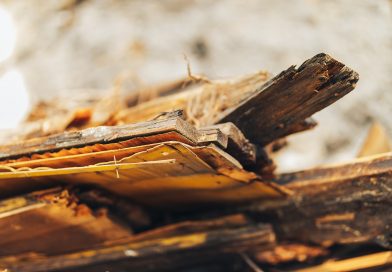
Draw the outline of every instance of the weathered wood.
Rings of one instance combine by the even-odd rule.
[[[228,139],[219,129],[197,130],[180,117],[171,117],[169,118],[159,119],[147,122],[128,125],[116,126],[105,126],[90,128],[81,131],[67,132],[46,137],[37,138],[14,144],[8,145],[0,146],[0,163],[10,163],[24,161],[32,159],[40,159],[64,156],[116,149],[126,147],[132,147],[149,144],[155,144],[167,141],[177,141],[192,145],[216,144],[226,150]]]
[[[229,80],[222,80],[210,81],[198,86],[192,86],[185,91],[171,95],[161,97],[142,103],[130,108],[121,111],[112,119],[116,122],[121,123],[134,123],[152,119],[164,112],[168,112],[176,110],[184,110],[186,120],[199,128],[214,124],[221,112],[228,108],[232,107],[248,97],[266,82],[269,77],[269,73],[263,72],[256,73]]]
[[[302,269],[295,270],[295,272],[342,272],[365,271],[369,272],[372,271],[389,271],[392,267],[392,251],[385,252],[381,252],[340,260],[331,260],[327,261],[322,264]]]
[[[266,220],[274,225],[278,237],[283,240],[287,239],[298,242],[318,244],[326,246],[337,243],[341,244],[363,242],[374,242],[386,247],[391,247],[390,238],[392,223],[392,154],[371,158],[353,163],[330,167],[314,169],[280,176],[278,182],[293,192],[292,196],[285,201],[255,204],[249,209],[255,211],[255,216],[262,221]]]
[[[132,236],[132,230],[115,222],[106,214],[104,210],[100,212],[95,212],[85,205],[79,202],[75,195],[66,190],[59,188],[29,194],[0,201],[0,256],[9,256],[22,254],[49,255],[63,254],[69,252],[89,249],[93,247],[111,244]]]
[[[51,152],[69,148],[96,144],[99,143],[108,143],[118,141],[126,140],[143,136],[154,135],[171,132],[177,132],[192,142],[197,143],[197,131],[189,124],[180,118],[169,118],[171,119],[155,120],[147,122],[120,126],[105,126],[90,128],[84,130],[59,134],[41,138],[32,139],[16,144],[0,146],[0,159],[5,159],[35,153]]]
[[[62,183],[95,185],[149,206],[179,208],[183,209],[194,204],[218,204],[223,205],[235,202],[246,202],[258,198],[284,197],[285,193],[279,189],[279,185],[263,182],[253,173],[243,170],[241,165],[231,156],[215,146],[211,145],[206,147],[188,146],[179,142],[167,142],[151,147],[118,160],[114,159],[93,165],[85,164],[86,158],[75,160],[73,167],[61,167],[61,158],[52,163],[58,168],[14,169],[5,165],[1,167],[0,178],[0,195],[9,194],[16,194],[20,188],[14,186],[31,186],[37,183],[55,186]]]
[[[169,82],[140,89],[137,90],[131,94],[126,98],[126,103],[128,107],[132,107],[145,102],[165,96],[176,94],[181,92],[186,91],[193,87],[197,86],[203,83],[203,79],[194,79],[189,77]]]
[[[284,71],[256,90],[253,94],[240,104],[230,108],[221,114],[221,119],[216,122],[232,122],[238,126],[249,140],[260,145],[265,145],[276,139],[286,136],[296,130],[293,128],[304,127],[299,124],[316,112],[328,106],[348,93],[353,90],[358,79],[358,74],[338,61],[325,54],[319,54],[305,62],[297,69],[293,66]]]
[[[275,244],[275,237],[271,226],[264,224],[257,224],[253,226],[243,227],[232,227],[216,230],[197,231],[178,235],[173,235],[166,237],[137,242],[130,242],[120,245],[107,247],[103,247],[93,250],[82,251],[68,254],[45,257],[24,256],[4,258],[0,259],[0,268],[5,269],[11,272],[15,271],[19,272],[64,271],[69,271],[74,268],[81,272],[84,269],[93,269],[101,268],[98,270],[84,270],[87,271],[100,271],[104,267],[110,267],[110,271],[118,272],[125,268],[137,271],[153,271],[159,269],[161,264],[166,262],[170,262],[172,268],[178,265],[172,260],[178,260],[177,256],[186,253],[192,253],[191,258],[181,258],[182,263],[191,262],[197,259],[200,263],[207,256],[212,254],[216,258],[232,253],[237,253],[244,252],[252,248],[269,248]]]
[[[219,143],[219,146],[225,149],[227,148],[228,143],[229,139],[229,135],[225,133],[222,132],[219,128],[215,128],[207,127],[208,128],[203,128],[198,130],[198,144],[201,145],[207,145],[211,143]]]
[[[303,120],[290,126],[290,129],[287,130],[286,134],[289,135],[300,132],[308,130],[314,128],[317,124],[317,122],[312,118],[310,117]]]
[[[227,136],[228,140],[228,143],[226,151],[240,162],[245,168],[255,165],[256,161],[256,147],[254,144],[250,143],[248,139],[244,135],[233,123],[222,123],[224,124],[219,124],[200,129],[203,131],[207,130],[216,129],[220,130],[223,134]]]

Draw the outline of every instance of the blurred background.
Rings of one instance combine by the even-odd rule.
[[[344,1],[300,0],[287,1],[283,0],[227,0],[223,1],[209,0],[150,0],[0,0],[0,129],[14,129],[25,117],[32,105],[43,99],[47,100],[57,96],[75,96],[85,92],[101,95],[111,91],[120,79],[122,91],[129,92],[147,86],[180,78],[187,76],[184,54],[188,57],[194,74],[202,74],[212,79],[226,78],[263,70],[276,74],[294,64],[298,64],[318,53],[325,52],[357,71],[361,77],[356,90],[333,105],[314,116],[320,124],[314,129],[291,137],[289,147],[278,157],[281,170],[293,170],[325,163],[338,162],[354,158],[370,125],[375,120],[381,123],[391,136],[392,127],[392,0],[348,0]]]

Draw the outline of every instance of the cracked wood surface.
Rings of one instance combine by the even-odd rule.
[[[359,77],[357,73],[328,55],[324,54],[319,54],[306,61],[299,67],[292,66],[267,82],[256,90],[253,94],[240,104],[228,109],[222,113],[221,118],[218,122],[232,122],[240,128],[247,138],[253,142],[261,145],[265,145],[276,139],[286,136],[291,133],[308,127],[299,124],[316,112],[330,105],[354,89]]]
[[[392,224],[392,152],[380,156],[363,159],[356,162],[321,168],[312,169],[289,174],[284,174],[278,177],[278,183],[285,184],[284,188],[290,189],[294,193],[285,201],[255,204],[249,210],[254,210],[257,217],[261,219],[269,218],[268,222],[273,223],[279,239],[290,239],[298,242],[311,243],[327,246],[337,243],[341,244],[363,242],[376,243],[385,247],[391,247],[390,239]]]
[[[166,267],[172,269],[197,262],[202,262],[206,259],[226,257],[232,253],[244,252],[251,248],[269,248],[273,246],[275,242],[275,237],[271,226],[266,224],[261,224],[249,226],[227,226],[223,228],[209,230],[209,227],[197,231],[197,224],[195,224],[196,230],[142,241],[129,242],[119,245],[99,248],[95,249],[48,257],[33,257],[27,258],[22,256],[22,258],[12,257],[0,259],[0,267],[11,272],[67,271],[100,271],[104,271],[108,269],[111,271],[125,271],[121,269],[131,269],[139,271],[154,271],[161,270]],[[190,254],[191,258],[184,257]]]
[[[182,137],[186,139],[185,141],[197,144],[198,133],[193,127],[179,117],[160,120],[156,120],[140,123],[117,126],[103,126],[90,128],[79,131],[67,132],[46,137],[31,139],[15,144],[0,146],[0,159],[7,159],[29,155],[36,153],[52,152],[75,147],[79,147],[101,143],[110,143],[142,137],[163,134],[164,137],[166,133],[175,132],[179,135],[177,139]],[[160,142],[158,138],[153,137],[151,141],[143,144]],[[166,137],[163,141],[168,140]]]

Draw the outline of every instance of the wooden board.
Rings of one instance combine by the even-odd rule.
[[[329,246],[333,244],[346,244],[363,242],[376,244],[386,247],[390,247],[390,230],[392,226],[392,153],[360,160],[356,162],[321,168],[312,169],[289,174],[282,174],[278,180],[280,184],[285,184],[284,188],[291,189],[292,195],[285,201],[271,202],[267,204],[262,202],[249,208],[255,210],[258,218],[273,218],[268,222],[273,224],[280,239],[287,239],[298,242]]]
[[[155,128],[157,121],[143,123],[132,126],[99,127],[89,129],[88,134],[84,130],[71,133],[83,135],[76,139],[73,139],[69,132],[44,138],[33,139],[16,145],[0,146],[0,151],[13,150],[8,156],[4,155],[3,159],[0,164],[12,164],[22,168],[22,165],[28,166],[30,160],[38,160],[57,157],[60,158],[79,154],[82,155],[89,153],[112,150],[113,152],[117,149],[132,147],[138,148],[138,146],[161,143],[167,141],[176,141],[191,145],[206,145],[213,143],[224,149],[227,149],[228,140],[228,136],[217,129],[197,130],[177,116],[176,118],[164,119],[165,122],[160,124],[161,128]],[[103,139],[100,133],[102,129],[109,130]],[[147,129],[143,132],[139,126],[143,126]],[[91,154],[92,157],[101,156],[100,154]],[[159,132],[166,129],[169,132]],[[55,146],[52,144],[58,141]],[[117,130],[122,133],[116,133]],[[150,130],[155,132],[146,132]],[[129,136],[120,136],[122,134]],[[140,134],[140,136],[131,136]],[[121,157],[121,153],[117,156]],[[17,150],[18,146],[21,149]],[[39,162],[44,164],[44,161]],[[11,158],[18,157],[15,159]]]
[[[286,136],[291,133],[298,131],[299,123],[303,123],[306,118],[335,102],[354,89],[355,85],[359,78],[357,73],[331,57],[325,54],[319,54],[306,61],[297,69],[293,66],[282,72],[262,86],[257,88],[255,92],[244,101],[237,105],[228,109],[220,115],[221,118],[215,122],[232,122],[237,125],[249,140],[260,145],[265,145],[279,138]]]
[[[25,171],[9,171],[5,168],[0,174],[0,185],[2,193],[14,191],[13,185],[15,181],[17,185],[22,184],[26,185],[35,183],[56,184],[60,182],[67,182],[75,184],[87,184],[96,185],[111,191],[128,197],[140,203],[157,206],[174,206],[180,204],[215,203],[226,204],[234,202],[244,202],[258,198],[269,198],[280,197],[285,194],[279,190],[279,186],[262,182],[252,173],[244,171],[235,159],[214,146],[204,147],[191,147],[178,142],[162,144],[121,159],[93,165],[51,169],[46,168],[40,169],[32,169]]]
[[[272,228],[266,224],[257,224],[252,226],[238,227],[229,227],[213,230],[195,231],[182,234],[172,235],[167,237],[151,239],[145,241],[135,242],[131,242],[119,245],[98,248],[93,250],[89,250],[48,257],[26,257],[18,258],[18,256],[0,259],[0,268],[11,272],[72,271],[110,271],[114,272],[127,271],[160,271],[165,268],[177,269],[186,264],[202,263],[208,260],[220,258],[227,258],[232,253],[246,252],[249,248],[268,248],[274,245],[275,241],[275,237]]]
[[[253,167],[256,163],[256,156],[257,150],[255,145],[250,142],[238,128],[232,123],[223,123],[219,124],[200,129],[204,131],[207,130],[215,130],[217,129],[223,133],[227,138],[227,147],[226,152],[227,152],[238,160],[243,166],[248,167]]]
[[[37,138],[29,140],[16,144],[0,146],[0,159],[9,159],[15,157],[30,155],[34,153],[41,153],[59,151],[59,150],[92,145],[99,143],[109,143],[122,141],[147,136],[165,134],[163,133],[175,132],[186,138],[189,141],[196,144],[198,137],[197,131],[190,125],[178,117],[161,120],[156,120],[148,122],[119,126],[105,127],[105,126],[90,128],[84,130],[59,134],[41,138]],[[157,138],[153,138],[153,143],[157,142]]]
[[[132,235],[132,230],[119,224],[111,219],[104,213],[98,214],[85,205],[78,203],[77,198],[69,193],[69,191],[59,188],[33,193],[26,195],[0,201],[0,256],[25,255],[30,255],[34,256],[63,254],[77,250],[81,250],[112,243],[117,243],[125,238],[129,239]]]
[[[130,123],[153,118],[161,113],[181,109],[186,113],[185,118],[198,128],[219,123],[231,122],[238,126],[248,139],[252,142],[263,146],[279,138],[314,127],[316,123],[309,117],[316,112],[330,105],[354,89],[355,85],[358,80],[358,74],[343,64],[325,54],[319,54],[304,62],[298,69],[292,66],[267,82],[266,74],[259,73],[234,80],[209,82],[186,91],[145,102],[120,112],[114,119],[120,122]]]

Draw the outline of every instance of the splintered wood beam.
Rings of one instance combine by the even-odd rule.
[[[219,146],[225,149],[227,147],[229,139],[229,135],[225,133],[224,133],[218,128],[212,128],[208,127],[210,128],[205,128],[198,130],[198,144],[201,145],[207,145],[211,143],[218,143]]]
[[[313,169],[290,174],[283,174],[278,178],[278,182],[294,194],[285,201],[255,204],[248,208],[254,211],[257,218],[263,221],[268,217],[268,222],[274,225],[279,240],[290,240],[305,243],[311,243],[326,246],[338,243],[342,244],[364,242],[375,243],[387,247],[391,246],[390,236],[392,224],[392,152],[382,156],[364,159],[357,162],[330,167]]]
[[[355,85],[359,78],[357,73],[343,64],[328,55],[322,53],[317,55],[303,63],[299,68],[292,66],[260,87],[244,101],[237,106],[232,107],[223,112],[220,119],[216,122],[232,122],[239,127],[248,139],[253,142],[261,145],[265,145],[279,138],[286,136],[304,126],[300,124],[308,117],[333,103],[354,89]]]
[[[132,269],[136,271],[160,271],[165,264],[169,268],[174,269],[179,266],[196,261],[202,263],[206,258],[211,259],[211,257],[217,258],[231,254],[245,252],[252,248],[272,248],[275,244],[275,235],[270,225],[264,224],[256,224],[251,226],[229,227],[218,229],[208,230],[201,230],[194,232],[190,232],[159,238],[130,242],[124,244],[65,254],[43,257],[29,256],[13,256],[0,259],[0,268],[12,272],[67,271],[105,271],[104,268],[119,272],[125,269]],[[188,254],[188,258],[183,256]]]

